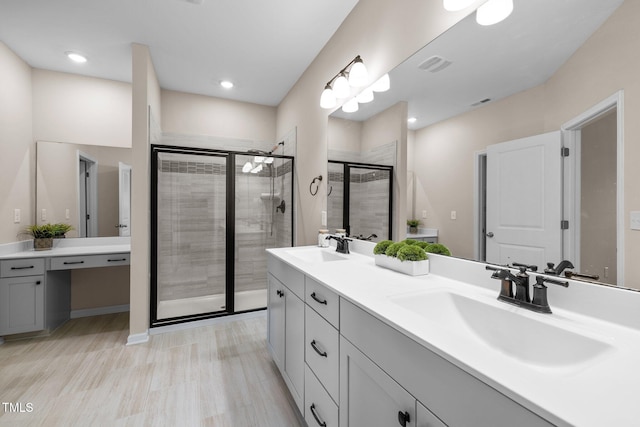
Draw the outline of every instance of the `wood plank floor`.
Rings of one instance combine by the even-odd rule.
[[[266,316],[228,322],[203,327],[151,336],[148,343],[125,347],[128,333],[128,312],[87,318],[73,319],[54,332],[50,337],[8,342],[0,346],[0,402],[23,403],[24,413],[10,411],[7,405],[0,404],[0,426],[234,426],[300,426],[291,397],[266,348]],[[26,403],[32,404],[32,411],[28,413]]]

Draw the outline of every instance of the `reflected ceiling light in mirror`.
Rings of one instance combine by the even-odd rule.
[[[370,88],[365,88],[361,93],[356,96],[356,99],[358,103],[366,103],[370,102],[374,100],[374,94],[372,89]]]
[[[351,88],[362,87],[366,86],[369,82],[368,73],[360,56],[358,55],[351,61],[331,79],[327,83],[321,95],[320,102],[320,106],[327,109],[335,107],[338,99],[345,99],[351,95]]]
[[[251,162],[247,161],[243,166],[242,171],[243,173],[247,173],[249,172],[253,169],[253,165]]]
[[[353,98],[348,101],[342,106],[342,111],[346,113],[352,113],[358,111],[359,107],[358,102],[356,98]]]
[[[250,172],[253,174],[260,173],[258,172],[262,171],[263,167],[262,163],[259,163],[258,165],[253,168]]]
[[[230,89],[234,87],[234,85],[231,81],[225,80],[224,80],[220,82],[220,86],[221,86],[226,89]]]
[[[390,79],[388,73],[378,79],[371,87],[371,89],[375,92],[384,92],[389,90],[390,88]]]
[[[477,9],[476,14],[476,20],[478,24],[485,26],[496,24],[507,18],[513,12],[513,0],[489,0]]]
[[[411,117],[407,119],[407,122],[410,124],[412,124],[416,122],[417,120],[417,118],[415,117]]]
[[[70,51],[66,52],[65,51],[66,56],[72,61],[79,64],[85,63],[87,62],[87,58],[83,55],[79,53]]]
[[[475,0],[443,0],[443,6],[445,10],[454,12],[457,11],[464,9],[471,5]]]

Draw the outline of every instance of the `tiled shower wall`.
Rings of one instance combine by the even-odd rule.
[[[178,155],[162,153],[159,159],[158,204],[158,298],[162,301],[225,293],[226,199],[226,166],[214,157]],[[237,156],[236,181],[236,211],[235,282],[236,292],[266,288],[266,247],[291,246],[291,185],[293,174],[290,160],[275,159],[273,168],[266,168],[258,174],[243,174],[240,168],[249,156]],[[286,206],[284,214],[274,209],[285,199]],[[271,198],[271,171],[275,187],[275,198]]]

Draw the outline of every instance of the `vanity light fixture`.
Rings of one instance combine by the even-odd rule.
[[[349,97],[351,93],[351,88],[365,87],[368,82],[368,73],[360,56],[358,55],[332,78],[326,84],[320,98],[320,107],[328,109],[335,107],[338,99],[343,99]]]
[[[373,91],[370,87],[365,89],[359,94],[356,97],[357,102],[363,104],[361,103],[366,103],[370,102],[374,100],[374,95]]]
[[[87,62],[87,58],[83,55],[76,52],[68,51],[69,52],[65,52],[66,56],[71,60],[76,63],[80,64],[85,63]]]
[[[493,25],[507,18],[512,13],[514,5],[513,4],[513,0],[489,0],[476,10],[476,20],[478,24],[485,26]]]

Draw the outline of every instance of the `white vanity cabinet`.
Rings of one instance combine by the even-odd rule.
[[[0,336],[42,330],[45,324],[45,292],[44,259],[39,257],[34,259],[23,259],[0,261]]]
[[[276,259],[269,257],[268,292],[268,348],[286,383],[300,411],[303,412],[304,394],[304,303],[302,299],[304,287],[304,276],[296,270]]]
[[[432,415],[449,427],[464,427],[468,426],[485,427],[550,427],[550,423],[428,349],[345,299],[340,300],[341,362],[341,403],[340,407],[341,427],[361,425],[348,423],[358,409],[350,406],[349,398],[375,389],[376,378],[384,378],[381,374],[369,375],[373,368],[365,371],[355,362],[347,363],[352,359],[356,361],[366,357],[376,367],[385,373],[393,382],[385,382],[384,391],[391,390],[394,383],[410,395]],[[355,357],[353,346],[361,353],[359,358]],[[384,405],[376,400],[371,405]],[[364,391],[351,393],[354,388]],[[351,370],[363,371],[355,375]],[[367,366],[365,362],[360,362],[360,366]],[[384,399],[378,395],[379,400]]]

